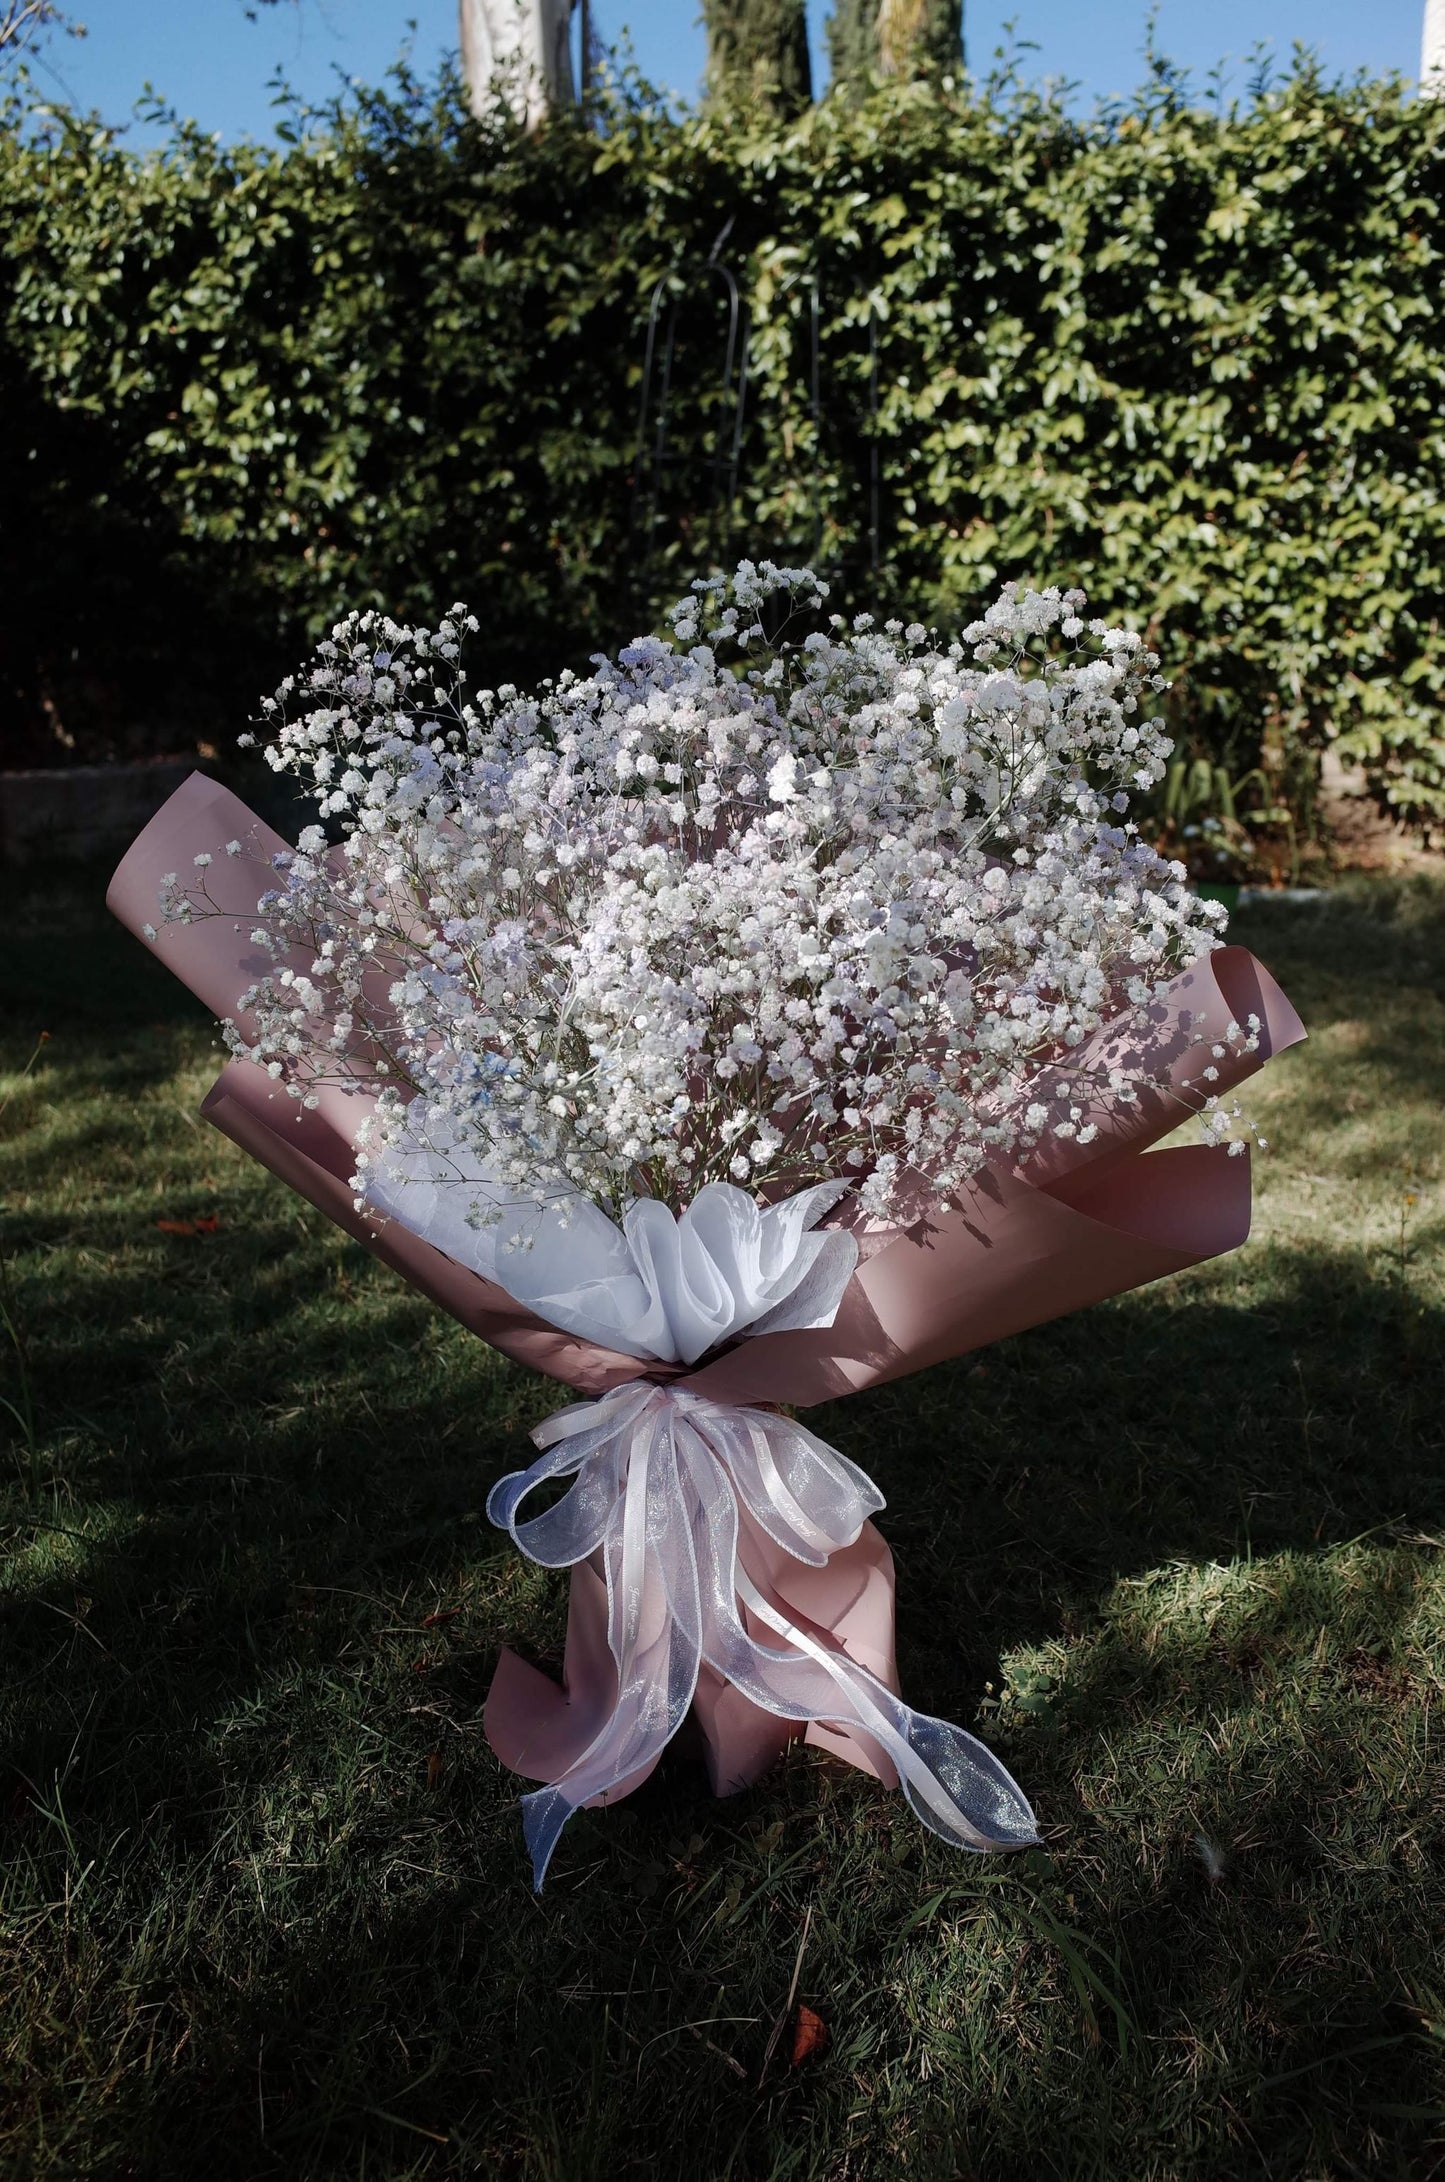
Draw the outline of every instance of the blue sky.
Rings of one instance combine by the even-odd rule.
[[[337,69],[364,80],[377,80],[415,23],[415,54],[424,67],[456,41],[456,0],[285,0],[248,20],[243,0],[74,0],[74,11],[90,28],[85,42],[52,41],[41,80],[113,122],[125,121],[148,79],[172,106],[226,137],[271,133],[268,80],[279,67],[306,96],[323,96]],[[1283,61],[1296,39],[1313,45],[1330,69],[1416,72],[1423,0],[1210,0],[1160,0],[1158,43],[1202,79],[1222,60],[1238,86],[1247,78],[1244,56],[1261,40]],[[1147,0],[966,0],[969,63],[979,71],[1010,20],[1037,49],[1023,56],[1027,73],[1075,80],[1083,103],[1131,88],[1140,78]],[[697,0],[593,0],[604,40],[629,30],[637,61],[653,80],[687,97],[695,91],[704,53]],[[827,78],[822,28],[831,0],[808,0],[818,86]],[[143,144],[152,132],[137,126],[130,140]]]

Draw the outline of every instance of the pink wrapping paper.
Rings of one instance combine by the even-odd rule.
[[[689,1372],[605,1350],[544,1323],[505,1293],[392,1222],[380,1226],[353,1206],[354,1135],[367,1099],[331,1089],[309,1113],[248,1061],[228,1064],[202,1106],[205,1117],[467,1328],[511,1357],[591,1397],[642,1377],[671,1380],[719,1403],[808,1407],[925,1368],[1236,1248],[1248,1237],[1250,1162],[1221,1148],[1152,1149],[1186,1111],[1163,1092],[1146,1091],[1133,1108],[1098,1100],[1089,1114],[1099,1133],[1087,1148],[1051,1139],[1014,1169],[987,1169],[952,1209],[866,1250],[831,1327],[747,1338]],[[240,994],[272,965],[251,939],[259,896],[277,882],[271,859],[287,845],[227,790],[196,774],[162,808],[120,864],[106,899],[136,936],[156,920],[162,874],[188,872],[197,853],[210,852],[209,892],[225,915],[162,929],[151,948],[217,1017],[236,1016]],[[1106,1027],[1071,1063],[1163,1071],[1176,1088],[1195,1081],[1205,1061],[1194,1039],[1258,1015],[1259,1048],[1214,1060],[1222,1095],[1305,1035],[1296,1013],[1266,970],[1241,947],[1219,950],[1176,981],[1158,1012],[1146,1058],[1131,1035]],[[553,1780],[589,1742],[615,1691],[600,1576],[585,1563],[574,1568],[563,1688],[504,1651],[486,1704],[485,1730],[501,1760],[530,1778]],[[767,1597],[895,1689],[892,1557],[873,1524],[820,1570],[801,1566],[754,1529],[744,1544],[754,1579]],[[705,1668],[694,1705],[716,1791],[725,1794],[757,1777],[798,1727],[773,1719]],[[892,1765],[868,1738],[812,1724],[807,1736],[891,1782]]]

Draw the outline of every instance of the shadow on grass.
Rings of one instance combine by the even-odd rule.
[[[861,1963],[858,2016],[882,2054],[896,2042],[878,2003],[919,1889],[943,1889],[995,1918],[994,1950],[956,1998],[947,1948],[932,1967],[942,2078],[884,2106],[918,2145],[975,2142],[995,2173],[1027,2171],[1025,2148],[969,2090],[988,2055],[957,2048],[957,2016],[1003,2004],[1002,1964],[1038,1956],[1039,1938],[1020,1906],[1051,1881],[1008,1877],[1012,1913],[875,1790],[798,1759],[733,1806],[717,1807],[682,1756],[631,1806],[578,1821],[541,1908],[527,1897],[510,1784],[481,1745],[475,1716],[497,1644],[560,1651],[561,1586],[499,1550],[480,1509],[544,1390],[437,1322],[354,1251],[261,1221],[184,1287],[185,1333],[154,1294],[137,1328],[131,1280],[82,1267],[53,1283],[37,1348],[41,1401],[63,1419],[76,1329],[105,1344],[110,1390],[59,1449],[36,1542],[4,1642],[21,1687],[12,1715],[20,1835],[53,1867],[63,1817],[63,1867],[106,1872],[123,1931],[181,1891],[163,1956],[204,1985],[243,1928],[234,1992],[155,1997],[204,2047],[204,2112],[187,2069],[149,2091],[147,2124],[224,2172],[333,2172],[372,2142],[400,2173],[483,2155],[527,2172],[588,2175],[587,2159],[666,2157],[658,2093],[683,2099],[720,2160],[732,2132],[752,2173],[782,2116],[676,2023],[738,2015],[721,2048],[755,2074],[782,1974],[767,1934],[804,1898],[825,1903],[828,2004],[839,2012]],[[1410,1309],[1364,1265],[1292,1257],[1262,1308],[1154,1291],[816,1417],[885,1486],[900,1569],[901,1663],[915,1703],[966,1719],[1002,1651],[1061,1642],[1067,1664],[1041,1713],[1006,1704],[982,1728],[1031,1789],[1059,1857],[1087,1871],[1105,1829],[1112,1868],[1095,1929],[1128,1952],[1127,2001],[1146,2049],[1205,2034],[1198,2012],[1251,2022],[1266,2069],[1234,2049],[1230,2066],[1291,2140],[1339,2103],[1429,2103],[1428,2068],[1400,2005],[1433,1976],[1432,1941],[1401,1908],[1407,1871],[1359,1777],[1380,1759],[1391,1663],[1434,1576],[1387,1554],[1350,1628],[1351,1564],[1331,1579],[1328,1548],[1378,1526],[1437,1532],[1445,1512],[1430,1376],[1445,1347],[1439,1313]],[[1266,1571],[1272,1627],[1200,1644],[1189,1618],[1121,1617],[1109,1602],[1154,1571],[1236,1562]],[[1179,1771],[1202,1828],[1229,1845],[1230,1884],[1212,1891],[1180,1848]],[[1319,1629],[1347,1630],[1339,1654],[1280,1702],[1265,1673],[1272,1643],[1288,1663]],[[1059,2127],[1110,2046],[1096,2026],[1035,2112]],[[1395,1834],[1437,1840],[1439,1812],[1405,1763],[1390,1794]],[[1140,2060],[1114,2054],[1108,2081],[1130,2123]],[[1119,1856],[1136,1831],[1170,1851],[1164,1877]],[[1219,2127],[1196,2114],[1180,2082],[1173,2127],[1193,2126],[1205,2164]],[[1300,2068],[1303,2108],[1258,2086]],[[552,2090],[527,2103],[531,2054],[544,2054]],[[1334,2053],[1385,2036],[1326,2086]],[[428,1760],[441,1751],[446,1785],[427,1794]],[[789,2115],[813,2094],[782,2085]]]
[[[476,1712],[499,1644],[560,1656],[563,1586],[502,1547],[481,1511],[552,1392],[444,1322],[182,1111],[175,1074],[207,1059],[208,1032],[185,1002],[101,954],[103,991],[88,990],[6,1156],[7,1243],[30,1338],[42,1443],[17,1463],[7,1509],[4,2019],[17,2173],[194,2176],[733,2174],[738,2176],[1424,2174],[1444,2097],[1436,1956],[1445,1819],[1429,1719],[1445,1655],[1445,1483],[1438,1406],[1445,1314],[1409,1264],[1359,1245],[1252,1252],[809,1418],[881,1483],[900,1572],[900,1665],[914,1703],[969,1722],[990,1682],[980,1727],[1037,1801],[1048,1849],[1016,1863],[964,1860],[921,1831],[899,1800],[801,1750],[751,1792],[718,1805],[681,1751],[631,1803],[575,1821],[541,1903],[528,1893],[514,1797],[481,1739]],[[1319,1029],[1350,1020],[1377,980],[1444,951],[1437,907],[1403,897],[1383,920],[1341,905],[1334,938],[1267,948]],[[1428,1038],[1381,1002],[1351,1063],[1401,1100],[1427,1087]],[[758,2083],[808,1911],[801,1993],[833,2033],[828,2059],[794,2074],[784,2045]],[[157,1216],[216,1215],[207,1238],[161,1235]],[[25,989],[27,1009],[64,973],[54,957]]]

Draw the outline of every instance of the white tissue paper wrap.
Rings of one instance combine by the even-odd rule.
[[[366,1202],[456,1261],[491,1281],[552,1325],[610,1349],[641,1358],[690,1364],[734,1334],[778,1332],[830,1325],[858,1261],[857,1243],[846,1231],[817,1229],[815,1224],[848,1190],[844,1181],[819,1184],[764,1209],[746,1192],[728,1184],[707,1184],[678,1217],[656,1199],[633,1202],[620,1227],[583,1196],[522,1204],[488,1177],[483,1165],[461,1147],[446,1152],[411,1135],[380,1156],[366,1179]]]

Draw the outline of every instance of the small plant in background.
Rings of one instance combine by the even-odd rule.
[[[1264,872],[1277,884],[1285,877],[1278,850],[1285,850],[1290,884],[1299,876],[1300,840],[1293,813],[1269,775],[1257,765],[1232,780],[1227,767],[1202,755],[1173,757],[1167,768],[1158,799],[1159,849],[1183,861],[1198,890],[1233,888],[1253,873]]]

